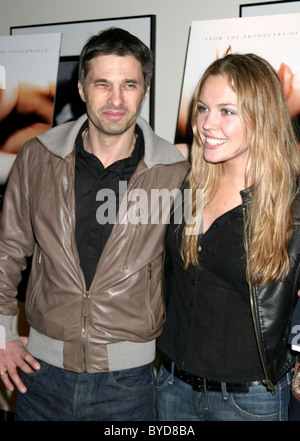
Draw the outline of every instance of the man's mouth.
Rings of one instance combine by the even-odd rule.
[[[103,112],[103,115],[110,120],[118,120],[124,117],[125,113],[124,111],[116,111],[108,110]]]

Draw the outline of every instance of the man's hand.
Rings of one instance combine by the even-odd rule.
[[[5,349],[0,349],[0,377],[3,382],[8,390],[14,391],[14,384],[21,393],[25,393],[27,390],[25,386],[22,382],[18,374],[18,368],[27,373],[31,373],[36,370],[40,369],[40,364],[34,358],[26,349],[28,338],[26,337],[20,337],[13,341],[6,343]]]

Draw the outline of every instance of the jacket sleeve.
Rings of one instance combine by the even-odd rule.
[[[34,235],[32,229],[30,217],[30,202],[29,179],[30,171],[28,143],[21,150],[16,159],[10,175],[4,198],[3,205],[0,215],[0,324],[2,332],[4,327],[5,331],[6,341],[16,338],[11,332],[13,320],[11,319],[17,314],[18,304],[16,297],[18,292],[18,286],[22,278],[21,272],[26,268],[26,257],[32,255],[34,243]]]

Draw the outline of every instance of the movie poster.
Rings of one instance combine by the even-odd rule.
[[[69,121],[75,120],[86,112],[86,107],[79,95],[77,86],[78,78],[78,67],[79,55],[84,45],[89,38],[103,30],[112,27],[118,27],[128,31],[135,35],[150,48],[155,56],[155,21],[156,17],[152,15],[146,16],[135,16],[123,18],[98,19],[92,20],[61,23],[40,24],[36,25],[11,27],[11,35],[18,35],[48,33],[62,33],[62,40],[58,73],[58,80],[54,111],[53,126],[59,125]],[[151,87],[149,95],[141,109],[141,115],[153,128],[154,124],[154,82]]]
[[[0,190],[1,195],[17,153],[26,141],[51,128],[52,123],[61,40],[61,34],[26,35],[18,36],[0,36]]]
[[[27,140],[50,129],[52,125],[61,39],[61,33],[54,34],[11,36],[0,36],[0,212],[2,205],[2,201],[8,177],[18,151]],[[10,411],[14,410],[15,395],[7,391],[1,381],[0,388],[0,409]],[[24,313],[24,306],[21,305],[17,327],[23,336],[27,334],[20,329],[27,329]]]
[[[279,74],[286,96],[288,108],[296,130],[299,130],[300,98],[300,13],[294,14],[277,15],[241,18],[203,21],[192,22],[182,90],[175,140],[177,144],[191,142],[191,133],[189,124],[190,110],[194,93],[198,82],[202,74],[210,63],[228,53],[254,53],[264,58],[270,62]]]

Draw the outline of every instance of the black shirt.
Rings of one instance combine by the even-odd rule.
[[[136,125],[135,131],[137,136],[136,143],[134,150],[130,157],[118,161],[105,168],[99,159],[94,155],[86,151],[83,146],[82,134],[89,124],[85,122],[78,134],[76,141],[75,182],[76,222],[76,240],[81,266],[85,277],[87,290],[89,288],[94,276],[99,259],[113,227],[113,223],[110,215],[113,211],[115,207],[111,207],[110,213],[105,216],[109,221],[101,225],[97,219],[97,214],[101,204],[107,204],[107,197],[103,201],[97,200],[97,194],[100,190],[109,189],[114,193],[115,198],[111,199],[113,205],[116,205],[115,213],[117,214],[119,206],[121,202],[119,192],[119,181],[128,182],[144,154],[144,143],[143,134],[140,128]]]
[[[178,250],[180,246],[182,228],[172,224],[168,229],[166,244],[167,261],[172,261],[169,270],[170,281],[167,305],[166,321],[162,336],[159,340],[159,348],[176,363],[178,368],[183,369],[196,375],[218,381],[239,382],[259,380],[263,378],[263,374],[256,342],[250,304],[249,286],[246,280],[246,263],[243,242],[243,218],[241,205],[219,217],[199,239],[201,248],[199,252],[201,271],[190,265],[187,270],[182,270],[183,263]]]

